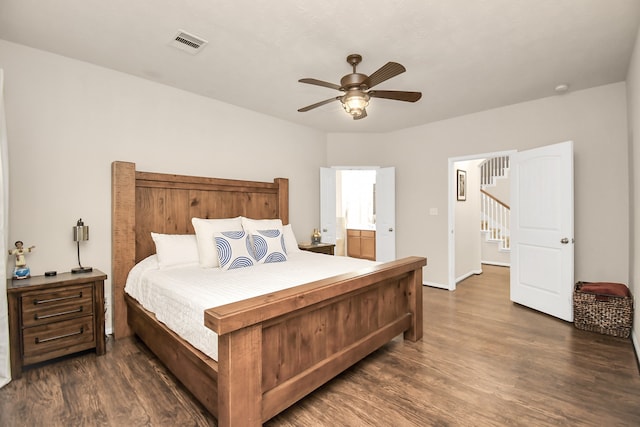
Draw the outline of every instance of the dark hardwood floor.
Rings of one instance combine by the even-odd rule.
[[[640,376],[631,341],[574,329],[573,325],[511,303],[509,297],[507,268],[484,266],[484,273],[461,282],[455,292],[424,287],[425,335],[419,343],[409,343],[398,338],[268,422],[267,426],[533,426],[640,426]],[[108,340],[107,355],[98,358],[92,352],[25,370],[22,378],[0,389],[0,426],[215,426],[216,422],[136,338],[117,341]]]

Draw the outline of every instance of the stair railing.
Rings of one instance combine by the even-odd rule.
[[[510,207],[506,204],[499,200],[489,193],[481,189],[481,231],[487,232],[490,240],[499,241],[501,249],[510,250]]]
[[[509,168],[509,156],[499,156],[487,159],[480,164],[480,172],[481,186],[494,185],[496,177],[504,177]]]

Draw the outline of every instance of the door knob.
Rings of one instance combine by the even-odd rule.
[[[562,238],[560,242],[563,244],[567,244],[569,243],[569,239],[567,238]]]
[[[388,230],[389,232],[393,232],[393,228],[389,228]]]

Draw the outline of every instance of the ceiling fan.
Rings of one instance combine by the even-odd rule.
[[[353,67],[353,72],[342,77],[339,85],[311,78],[302,78],[299,82],[331,88],[344,92],[339,96],[333,97],[299,109],[298,112],[305,112],[337,100],[341,101],[343,107],[347,113],[351,114],[354,120],[362,119],[367,116],[366,108],[369,103],[370,98],[380,98],[410,102],[416,102],[422,97],[421,92],[377,90],[370,90],[375,86],[406,71],[405,67],[395,62],[389,62],[369,76],[356,72],[356,67],[362,60],[362,56],[358,54],[351,54],[345,59]]]

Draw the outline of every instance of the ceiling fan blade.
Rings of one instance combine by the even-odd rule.
[[[406,71],[405,67],[398,63],[394,62],[389,62],[372,74],[365,80],[363,84],[366,84],[369,89],[381,83]]]
[[[305,112],[329,103],[336,100],[340,99],[340,97],[334,97],[316,103],[299,109],[296,111],[301,112]]]
[[[363,109],[361,114],[356,116],[353,116],[353,119],[356,120],[362,119],[368,116],[367,115],[366,109]]]
[[[304,83],[325,87],[337,90],[341,90],[339,85],[324,81],[311,78],[304,78],[299,80],[299,82]]]
[[[420,92],[396,91],[369,91],[368,94],[371,97],[388,99],[395,100],[410,102],[415,102],[421,99],[422,93]]]

